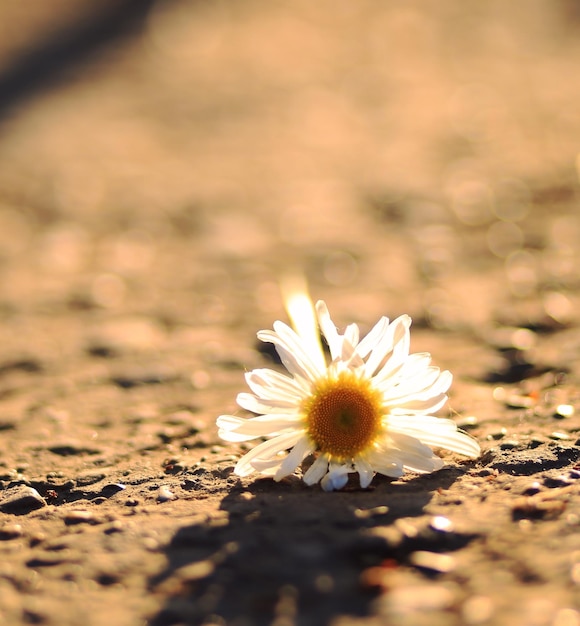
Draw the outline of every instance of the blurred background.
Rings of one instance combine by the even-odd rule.
[[[0,317],[17,323],[21,333],[2,331],[4,341],[21,347],[33,341],[37,350],[75,324],[73,319],[141,315],[166,329],[182,324],[261,327],[281,312],[277,277],[294,268],[305,271],[315,294],[335,301],[346,319],[373,320],[378,314],[408,311],[421,323],[438,328],[476,328],[491,321],[534,328],[570,324],[578,318],[580,216],[578,201],[580,10],[574,0],[395,2],[334,0],[310,1],[107,0],[100,3],[55,0],[0,4]]]

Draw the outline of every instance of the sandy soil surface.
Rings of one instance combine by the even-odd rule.
[[[84,2],[54,0],[45,3],[1,3],[0,21],[0,623],[13,626],[321,625],[467,625],[580,626],[580,215],[578,195],[580,16],[575,1],[390,3],[373,0],[162,2]],[[215,416],[233,411],[245,370],[274,363],[254,335],[285,316],[277,282],[288,271],[305,273],[315,298],[325,298],[338,325],[356,322],[367,331],[379,316],[412,315],[412,351],[431,351],[436,364],[455,373],[449,407],[444,410],[481,442],[482,458],[467,462],[449,453],[441,472],[395,480],[377,477],[367,491],[353,482],[337,494],[306,487],[297,476],[280,482],[233,476],[233,465],[246,448],[218,440]]]

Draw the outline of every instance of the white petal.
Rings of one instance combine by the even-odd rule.
[[[439,368],[435,367],[430,367],[426,370],[410,375],[406,375],[401,371],[399,374],[400,381],[390,389],[384,393],[386,400],[394,400],[401,397],[407,397],[415,394],[419,394],[428,390],[438,381],[441,373]]]
[[[320,455],[314,462],[306,472],[303,477],[303,481],[309,486],[319,482],[326,473],[328,468],[328,460],[324,455]]]
[[[419,473],[430,473],[441,469],[444,465],[443,459],[433,454],[429,457],[419,455],[415,455],[407,452],[402,457],[402,459],[405,469]]]
[[[391,451],[385,450],[376,450],[366,457],[372,466],[374,471],[389,477],[397,478],[403,475],[404,471],[403,464],[399,457]]]
[[[300,402],[304,395],[304,390],[297,383],[294,379],[269,369],[256,369],[245,374],[246,381],[251,390],[260,398],[264,400],[273,399],[278,399],[293,400]]]
[[[433,453],[431,449],[427,445],[422,443],[419,439],[403,432],[397,432],[393,429],[388,431],[393,446],[400,451],[407,453],[407,452],[428,457],[430,457]]]
[[[383,316],[362,340],[357,344],[357,353],[364,359],[377,345],[387,330],[389,325],[389,319]]]
[[[445,418],[441,418],[428,415],[394,415],[390,414],[385,422],[386,427],[389,431],[394,430],[404,433],[406,429],[428,432],[428,431],[444,433],[454,432],[458,429],[456,423],[452,420]]]
[[[466,456],[470,458],[477,458],[480,454],[480,447],[477,441],[466,433],[458,429],[456,424],[451,420],[429,416],[409,416],[405,419],[401,416],[389,416],[387,423],[387,427],[390,433],[401,433],[418,439],[425,444],[446,449]]]
[[[395,478],[401,477],[404,473],[404,469],[402,463],[390,462],[392,463],[379,463],[373,464],[373,468],[374,468],[376,472],[388,477]]]
[[[318,345],[314,346],[302,339],[292,328],[280,321],[276,321],[273,326],[274,330],[282,340],[286,342],[292,349],[294,355],[311,371],[313,376],[317,377],[324,373],[326,365],[325,361],[323,357],[322,347]]]
[[[246,392],[238,393],[237,400],[238,405],[247,410],[258,414],[273,413],[283,413],[287,414],[298,409],[298,405],[295,401],[281,400],[276,400],[272,399],[267,401],[262,401],[252,394]]]
[[[448,391],[451,385],[453,380],[453,376],[451,372],[447,370],[442,371],[438,380],[432,387],[429,391],[433,394],[437,393],[444,393]]]
[[[305,456],[314,450],[314,446],[308,437],[305,436],[298,441],[294,447],[283,461],[274,478],[275,481],[279,481],[283,478],[294,472],[297,466],[301,463]]]
[[[370,378],[376,371],[384,362],[393,349],[395,343],[394,339],[396,331],[399,329],[401,321],[400,318],[398,318],[390,324],[381,335],[379,341],[371,348],[365,367],[365,372]]]
[[[360,484],[361,488],[367,488],[370,484],[373,478],[374,474],[373,469],[370,463],[364,459],[360,458],[356,458],[354,462],[355,468],[359,474],[360,480]]]
[[[289,428],[295,429],[301,427],[300,419],[295,415],[264,414],[250,419],[227,415],[223,415],[218,418],[216,422],[219,429],[218,434],[221,438],[227,441],[236,442],[246,441],[269,435],[273,436]]]
[[[324,491],[338,490],[345,486],[348,481],[348,474],[350,470],[345,464],[330,463],[329,471],[324,477],[321,482],[321,486]]]
[[[401,368],[409,355],[410,339],[409,329],[411,324],[411,319],[408,315],[403,315],[393,321],[389,326],[388,332],[382,341],[382,345],[376,348],[377,355],[374,350],[368,359],[366,372],[370,376],[378,367],[379,371],[375,374],[375,379],[377,383],[391,376]],[[384,363],[383,362],[389,351],[389,344],[392,344],[392,351]]]
[[[409,355],[399,373],[400,373],[401,378],[404,378],[426,370],[430,366],[432,358],[430,353],[426,352],[419,353],[414,353]]]
[[[343,337],[353,348],[358,345],[360,333],[358,325],[353,323],[347,326],[344,333]]]
[[[340,356],[342,349],[342,338],[339,334],[331,318],[326,303],[321,300],[316,303],[316,310],[318,318],[318,322],[321,330],[327,342],[330,351],[331,359],[334,360]]]
[[[261,341],[273,343],[284,365],[291,374],[303,377],[311,381],[315,381],[319,376],[323,374],[323,369],[317,365],[310,354],[310,351],[303,341],[292,329],[282,322],[278,321],[274,323],[274,331],[264,330],[258,332],[257,336]]]
[[[431,472],[441,468],[444,462],[434,454],[432,450],[418,439],[407,434],[390,432],[390,435],[393,443],[398,449],[398,455],[402,462],[405,468],[420,473]]]
[[[378,386],[383,395],[384,405],[390,407],[396,407],[417,401],[427,401],[434,397],[446,392],[450,387],[452,380],[452,375],[449,371],[440,372],[438,368],[430,367],[426,373],[409,379],[400,384],[389,388],[388,382]]]
[[[469,436],[468,434],[458,430],[454,433],[446,435],[440,435],[432,433],[424,434],[420,435],[421,441],[429,445],[445,449],[474,459],[479,457],[481,453],[480,447],[476,440]]]
[[[268,460],[280,452],[288,449],[295,445],[299,439],[303,437],[304,431],[300,430],[282,434],[274,438],[260,444],[251,450],[239,460],[234,470],[235,474],[243,477],[252,473],[256,468],[252,463],[256,460],[261,461]]]
[[[438,395],[424,400],[416,399],[403,400],[397,402],[391,407],[388,402],[384,405],[385,407],[391,415],[418,415],[435,413],[445,406],[448,400],[447,394],[440,394]]]
[[[283,460],[282,458],[274,458],[276,459],[264,460],[260,460],[254,459],[252,462],[252,467],[262,475],[272,477],[276,474]]]

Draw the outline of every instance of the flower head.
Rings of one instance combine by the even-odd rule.
[[[452,378],[451,373],[430,365],[431,358],[428,353],[409,354],[411,318],[405,314],[390,322],[384,316],[361,341],[357,324],[348,325],[342,335],[338,332],[323,301],[316,303],[317,324],[328,344],[331,358],[328,362],[310,322],[296,323],[296,331],[280,321],[275,322],[272,330],[260,330],[257,338],[274,345],[289,376],[270,369],[257,369],[245,374],[251,393],[240,393],[236,400],[242,408],[257,414],[253,419],[224,414],[217,419],[219,434],[224,440],[235,442],[266,438],[238,461],[235,474],[246,476],[256,471],[279,480],[293,473],[309,454],[316,457],[302,478],[309,485],[319,482],[324,490],[340,489],[345,485],[351,472],[359,473],[361,487],[366,488],[376,473],[398,478],[406,470],[423,473],[439,470],[444,464],[430,447],[443,448],[473,458],[479,457],[480,449],[476,440],[459,430],[452,420],[433,416],[445,405]]]

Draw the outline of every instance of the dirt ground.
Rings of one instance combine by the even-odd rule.
[[[580,150],[580,12],[574,0],[383,2],[378,0],[106,1],[53,0],[46,2],[2,2],[0,14],[0,623],[9,626],[176,626],[184,624],[302,626],[446,625],[580,626],[580,215],[577,156]],[[231,474],[244,447],[219,441],[214,418],[235,409],[245,370],[275,364],[254,333],[285,317],[277,281],[288,272],[304,272],[314,298],[325,298],[338,325],[356,322],[367,331],[379,316],[412,315],[412,351],[430,351],[436,364],[455,373],[447,414],[479,440],[484,454],[474,462],[449,454],[441,472],[395,480],[377,477],[366,491],[353,482],[337,494],[306,487],[297,476],[280,482]]]

